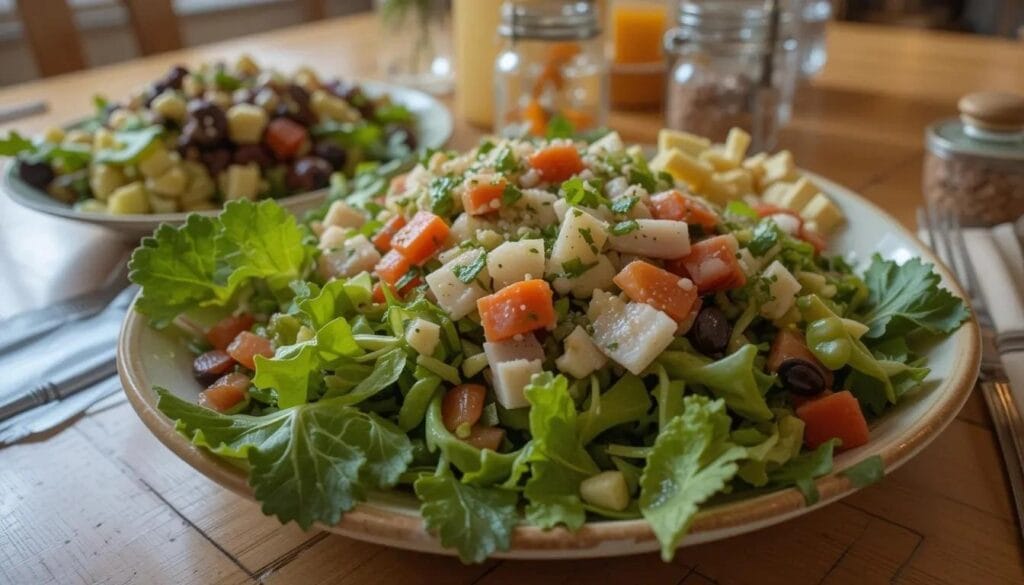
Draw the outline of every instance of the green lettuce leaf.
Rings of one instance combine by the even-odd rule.
[[[481,563],[495,551],[508,550],[512,532],[518,520],[517,507],[518,493],[499,488],[468,485],[457,480],[446,466],[444,472],[438,475],[423,476],[415,481],[414,490],[421,503],[420,510],[427,528],[438,535],[444,547],[456,549],[463,563]]]
[[[869,328],[867,338],[902,336],[920,330],[932,335],[947,334],[956,330],[969,316],[969,311],[964,302],[939,286],[941,278],[933,270],[931,265],[924,264],[919,258],[913,258],[901,265],[889,260],[884,260],[877,254],[872,257],[872,263],[863,276],[870,292],[868,301],[871,308],[862,318]]]
[[[144,152],[162,135],[164,128],[160,125],[154,125],[143,128],[119,131],[114,134],[116,143],[120,146],[113,148],[100,149],[96,152],[95,157],[96,162],[124,165],[137,162]]]
[[[709,401],[706,397],[691,395],[684,399],[685,406],[683,414],[671,420],[658,436],[640,480],[640,510],[651,526],[661,544],[662,559],[669,561],[685,535],[701,503],[723,490],[739,469],[737,462],[745,456],[746,450],[730,441],[729,430],[731,422],[722,400]]]
[[[764,394],[773,382],[773,377],[765,374],[753,364],[758,352],[756,346],[748,344],[721,360],[713,361],[706,357],[685,351],[666,351],[658,359],[658,363],[662,364],[671,378],[705,386],[717,397],[722,398],[727,406],[741,416],[757,421],[766,421],[772,419],[772,414],[765,401]]]
[[[784,487],[795,486],[803,495],[807,505],[813,505],[819,500],[819,494],[814,480],[831,472],[833,467],[833,452],[839,443],[839,439],[832,439],[820,445],[813,451],[803,453],[791,459],[785,464],[769,473],[769,484],[773,487]]]
[[[372,489],[387,489],[395,486],[412,459],[412,445],[407,435],[390,422],[375,415],[329,400],[281,410],[265,416],[225,415],[183,400],[158,387],[158,409],[176,422],[176,428],[195,444],[206,448],[219,455],[246,459],[249,464],[249,482],[265,514],[276,515],[283,522],[296,521],[302,529],[310,529],[315,522],[333,525]]]
[[[479,449],[459,439],[444,427],[441,411],[442,393],[436,393],[427,410],[425,423],[426,441],[431,451],[440,450],[443,457],[463,473],[462,482],[475,485],[484,486],[505,482],[512,474],[521,450],[528,448],[529,444],[518,451],[509,453],[499,453],[489,449]]]
[[[860,462],[841,472],[840,475],[847,477],[855,487],[860,488],[877,483],[885,476],[884,463],[880,455],[875,455]]]
[[[0,156],[12,157],[24,153],[31,153],[35,151],[35,147],[30,139],[24,137],[15,131],[10,131],[6,137],[0,138]]]
[[[651,405],[648,393],[641,379],[628,373],[605,393],[592,400],[589,408],[578,416],[577,423],[580,442],[585,445],[601,433],[615,426],[638,420],[645,416]]]
[[[765,486],[769,480],[769,472],[781,466],[800,453],[803,440],[804,424],[799,418],[787,413],[778,415],[777,421],[769,425],[771,432],[764,440],[750,446],[737,439],[738,431],[733,433],[734,441],[747,447],[747,457],[740,465],[738,476],[746,482],[757,487]]]

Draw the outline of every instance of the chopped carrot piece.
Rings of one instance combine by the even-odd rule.
[[[746,283],[746,276],[736,257],[735,239],[730,236],[717,236],[692,244],[690,253],[683,259],[683,264],[687,272],[702,294],[739,288]]]
[[[840,450],[851,449],[866,444],[871,437],[866,420],[856,398],[848,391],[841,391],[804,403],[796,409],[796,416],[805,422],[804,443],[812,449],[833,438],[839,438],[842,442]]]
[[[576,132],[590,129],[594,126],[594,117],[584,111],[571,108],[566,108],[561,113],[564,118],[569,122]]]
[[[255,369],[254,357],[258,355],[261,355],[267,358],[273,357],[274,353],[271,342],[266,338],[247,331],[243,331],[232,341],[227,350],[231,357],[244,366],[250,369]]]
[[[707,233],[712,233],[719,222],[716,214],[702,203],[675,190],[657,194],[651,198],[652,207],[651,211],[655,218],[680,221],[684,221],[689,224],[700,225]]]
[[[443,397],[441,413],[444,424],[449,431],[455,433],[460,426],[465,425],[467,429],[473,426],[480,419],[483,409],[486,396],[486,390],[484,386],[477,384],[461,384],[447,391]]]
[[[391,242],[393,237],[400,229],[406,225],[406,221],[404,217],[400,215],[396,215],[387,221],[373,237],[371,241],[377,249],[383,252],[387,252],[391,250]]]
[[[396,232],[391,240],[393,250],[399,252],[415,265],[421,264],[435,254],[445,242],[449,234],[449,227],[438,215],[425,211],[419,211],[407,224]]]
[[[267,146],[278,160],[288,160],[296,157],[309,140],[308,130],[300,124],[287,118],[281,117],[273,120],[267,126],[263,139]]]
[[[207,339],[214,348],[221,350],[225,350],[240,332],[250,329],[254,323],[254,319],[250,314],[244,314],[237,315],[231,315],[219,321],[208,330],[206,335]]]
[[[502,196],[508,184],[505,180],[501,179],[491,182],[477,184],[467,188],[464,192],[462,198],[465,211],[470,215],[482,215],[495,212],[500,209]]]
[[[684,279],[644,261],[636,260],[625,267],[614,277],[613,282],[634,301],[647,304],[667,314],[681,324],[689,317],[693,306],[698,297],[697,287],[688,279]]]
[[[486,427],[474,426],[471,431],[469,436],[461,440],[479,449],[489,449],[493,451],[498,451],[505,439],[505,430],[498,427]]]
[[[543,182],[558,183],[565,181],[584,170],[585,166],[577,149],[571,145],[553,145],[540,150],[533,154],[529,160],[529,165],[539,173]]]
[[[247,398],[250,384],[250,378],[244,374],[236,373],[230,373],[220,378],[200,394],[199,401],[200,405],[223,413],[229,411]]]
[[[521,110],[521,122],[528,123],[529,133],[533,136],[543,137],[546,133],[548,124],[548,114],[537,100],[532,100]]]
[[[412,265],[410,261],[402,254],[393,249],[387,252],[375,266],[374,272],[381,281],[393,285],[409,271]]]
[[[541,278],[513,283],[490,295],[478,299],[477,304],[486,339],[492,342],[502,341],[538,329],[554,326],[557,319],[553,304],[553,293],[548,283]]]

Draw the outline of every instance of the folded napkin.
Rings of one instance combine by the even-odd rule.
[[[115,375],[89,388],[74,394],[62,400],[46,404],[0,422],[0,447],[7,446],[35,435],[52,430],[73,419],[104,399],[113,396],[119,402],[125,399],[119,378]]]

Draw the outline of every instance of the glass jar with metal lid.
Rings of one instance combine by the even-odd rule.
[[[530,2],[505,2],[502,11],[502,22],[498,30],[504,41],[504,47],[497,57],[495,67],[495,130],[502,134],[543,136],[550,133],[565,134],[598,128],[605,124],[608,111],[608,73],[597,10],[592,2],[573,1],[569,2],[545,0]]]
[[[688,131],[719,141],[723,140],[731,127],[740,127],[752,134],[754,150],[765,150],[774,147],[778,127],[789,119],[798,76],[797,23],[792,3],[781,0],[679,0],[676,26],[665,35],[664,45],[669,62],[666,104],[666,125],[671,128]]]
[[[958,103],[960,117],[941,121],[926,129],[927,152],[924,160],[923,187],[925,197],[954,211],[964,225],[990,225],[1016,220],[1024,215],[1024,96],[1009,93],[986,92],[966,95]]]

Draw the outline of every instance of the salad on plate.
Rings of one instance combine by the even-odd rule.
[[[929,370],[919,347],[956,330],[969,314],[963,302],[939,286],[939,276],[917,258],[900,265],[876,256],[859,272],[847,258],[827,252],[829,236],[846,221],[839,207],[796,167],[789,152],[748,156],[749,135],[735,129],[723,145],[680,132],[663,131],[652,160],[611,132],[594,141],[489,139],[467,152],[429,151],[415,164],[368,165],[353,179],[334,184],[328,205],[302,224],[272,202],[232,201],[217,218],[193,216],[181,227],[163,226],[134,252],[130,277],[143,288],[135,307],[158,327],[171,327],[195,354],[194,375],[207,388],[190,401],[158,387],[159,407],[193,443],[243,468],[264,512],[305,527],[333,524],[373,491],[404,490],[417,496],[425,526],[469,563],[506,549],[517,524],[576,530],[590,520],[646,519],[670,559],[699,510],[719,502],[795,486],[810,503],[817,499],[814,479],[832,472],[832,455],[870,442],[870,422],[920,389]],[[858,486],[880,478],[882,459],[871,456],[844,472]]]

